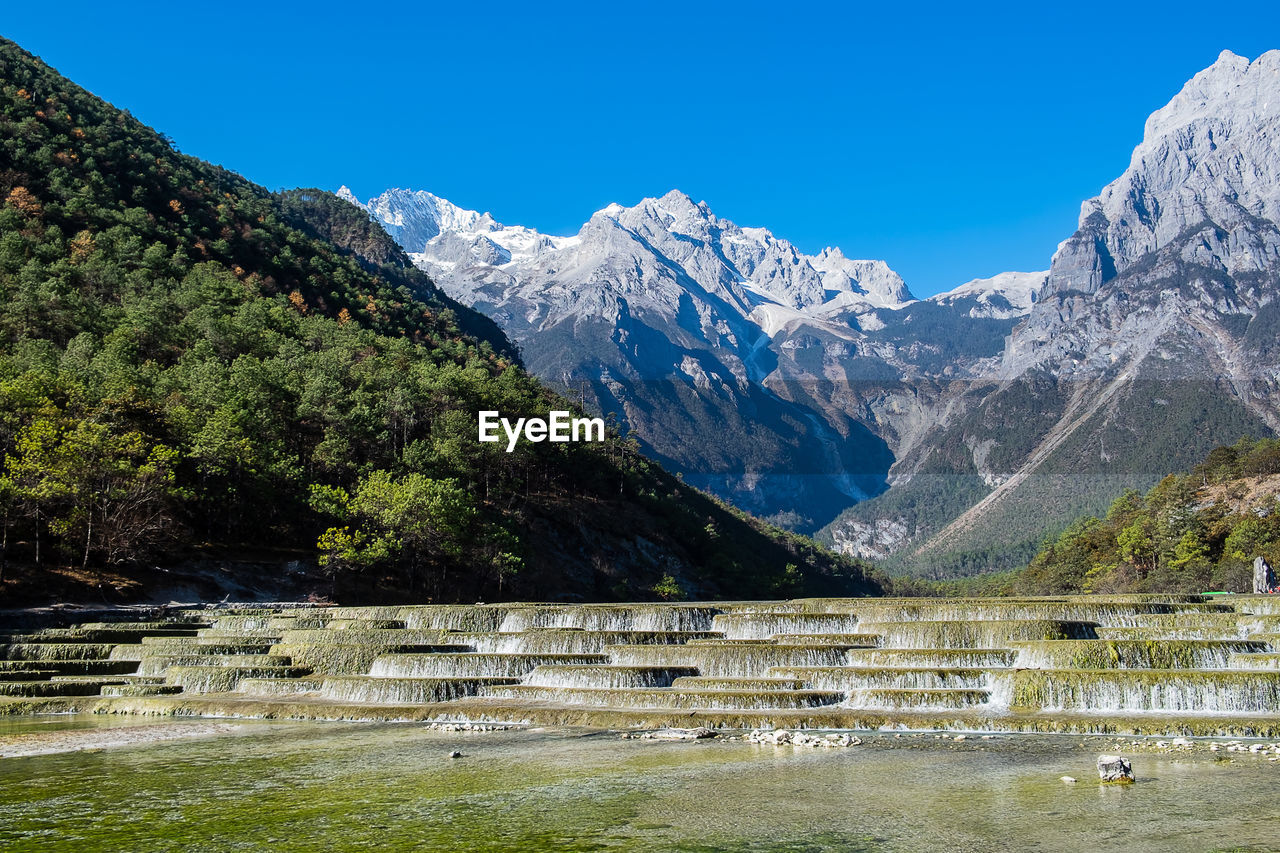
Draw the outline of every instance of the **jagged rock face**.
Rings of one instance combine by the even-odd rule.
[[[572,237],[551,237],[462,210],[425,192],[389,191],[366,205],[453,297],[492,315],[523,348],[531,369],[603,411],[616,411],[663,461],[746,508],[766,515],[789,509],[817,523],[891,482],[890,492],[854,508],[823,534],[844,550],[871,556],[973,549],[979,541],[1024,545],[1083,511],[1098,511],[1123,486],[1139,486],[1243,433],[1280,429],[1280,304],[1274,299],[1280,277],[1280,52],[1250,62],[1226,52],[1151,119],[1126,171],[1083,207],[1078,231],[1061,244],[1047,273],[1004,273],[919,302],[884,262],[847,259],[835,248],[810,256],[764,229],[739,227],[679,192],[599,211]]]
[[[979,551],[982,542],[1026,546],[1081,512],[1099,513],[1122,487],[1149,487],[1165,473],[1192,464],[1217,443],[1232,443],[1239,435],[1280,431],[1280,302],[1280,57],[1275,50],[1252,62],[1226,52],[1152,117],[1126,171],[1083,206],[1079,228],[1059,249],[1025,320],[1013,330],[989,388],[976,387],[950,401],[955,417],[930,432],[895,463],[895,497],[856,508],[825,534],[835,541],[857,541],[861,531],[880,518],[900,518],[902,506],[936,505],[942,499],[937,482],[964,482],[973,500],[962,512],[914,520],[907,551],[922,561],[948,551]]]
[[[1018,319],[1028,314],[1046,282],[1048,276],[1046,272],[1006,272],[987,279],[975,279],[950,291],[929,298],[940,305],[968,308],[967,315],[973,318]]]
[[[998,318],[996,330],[984,326],[983,351],[961,362],[994,361],[1003,337],[1029,300],[1017,281],[986,288],[978,281],[949,302],[915,301],[901,278],[882,261],[849,259],[837,247],[809,256],[765,229],[741,227],[677,191],[627,207],[615,204],[596,212],[573,237],[552,237],[455,206],[429,193],[391,190],[363,205],[453,297],[492,316],[521,347],[530,369],[602,412],[615,412],[643,441],[646,450],[695,482],[750,510],[810,530],[843,508],[882,490],[900,435],[917,436],[921,393],[902,388],[899,377],[958,367],[943,343],[950,332],[924,343],[909,323],[924,316],[936,331],[941,318]]]
[[[1095,375],[1169,351],[1163,341],[1178,336],[1192,348],[1205,350],[1199,364],[1182,356],[1181,372],[1210,377],[1223,370],[1237,382],[1248,378],[1275,381],[1275,364],[1253,359],[1246,366],[1238,333],[1275,297],[1280,270],[1280,51],[1271,51],[1253,62],[1225,51],[1212,66],[1196,75],[1167,105],[1147,119],[1144,137],[1123,174],[1083,205],[1079,230],[1059,247],[1040,298],[1005,350],[1003,372],[1007,378],[1038,367],[1080,375]]]
[[[1083,203],[1079,231],[1063,244],[1053,262],[1045,295],[1075,290],[1088,294],[1166,246],[1180,244],[1185,262],[1220,268],[1233,276],[1271,270],[1275,264],[1274,243],[1258,234],[1260,224],[1280,222],[1280,51],[1270,51],[1253,62],[1225,50],[1213,65],[1196,75],[1170,102],[1147,120],[1143,142],[1135,149],[1128,169],[1095,198]],[[1208,246],[1198,244],[1208,223],[1215,226]]]
[[[1170,103],[1147,119],[1143,142],[1136,148],[1129,169],[1086,205],[1082,220],[1098,211],[1105,220],[1105,244],[1119,274],[1159,247],[1185,239],[1186,233],[1211,221],[1229,234],[1238,232],[1246,239],[1220,247],[1212,255],[1232,274],[1265,269],[1275,259],[1256,253],[1249,235],[1258,220],[1280,221],[1280,82],[1280,51],[1271,51],[1252,63],[1225,50],[1213,65],[1195,76]]]
[[[1182,261],[1220,269],[1234,277],[1273,270],[1276,260],[1274,242],[1265,236],[1280,219],[1280,51],[1269,51],[1253,63],[1225,50],[1213,65],[1196,75],[1170,102],[1147,120],[1143,142],[1136,147],[1127,171],[1082,206],[1079,231],[1061,247],[1052,265],[1046,295],[1071,290],[1094,294],[1103,283],[1132,269],[1135,265],[1170,245],[1178,245]]]

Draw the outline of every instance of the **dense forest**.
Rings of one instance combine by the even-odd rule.
[[[1261,556],[1280,567],[1280,440],[1243,438],[1232,446],[1217,447],[1188,472],[1168,475],[1145,494],[1130,488],[1115,500],[1104,517],[1084,516],[1042,543],[1028,565],[1014,570],[994,571],[942,580],[923,576],[893,575],[881,580],[887,594],[902,596],[958,597],[1067,594],[1251,592],[1254,557]]]
[[[1280,439],[1242,440],[1233,446],[1217,448],[1188,474],[1171,474],[1144,495],[1130,489],[1114,501],[1104,518],[1083,517],[1045,546],[1011,584],[1013,592],[1039,594],[1071,592],[1153,592],[1252,591],[1252,561],[1259,555],[1280,566]]]
[[[66,80],[10,42],[0,41],[0,573],[53,595],[53,574],[72,566],[91,578],[153,565],[253,553],[269,568],[296,558],[323,568],[330,593],[344,600],[453,601],[481,597],[609,599],[877,593],[880,585],[860,565],[742,515],[686,486],[638,453],[635,441],[612,430],[604,443],[502,445],[477,443],[477,411],[487,408],[523,418],[575,407],[525,373],[514,350],[492,322],[446,298],[362,211],[318,189],[273,194],[235,174],[178,152],[166,138]]]

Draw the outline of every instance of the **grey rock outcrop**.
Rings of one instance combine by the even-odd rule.
[[[1131,764],[1126,758],[1118,755],[1099,755],[1096,764],[1100,781],[1107,784],[1129,784],[1134,782],[1135,778]]]
[[[1266,594],[1274,592],[1277,588],[1275,576],[1269,563],[1263,557],[1259,556],[1254,559],[1253,566],[1253,593],[1258,594]]]
[[[955,308],[915,301],[901,278],[882,261],[849,259],[836,247],[810,256],[765,229],[738,226],[676,190],[629,207],[614,204],[598,211],[571,237],[552,237],[453,205],[429,193],[392,189],[363,204],[451,296],[492,316],[521,348],[532,371],[599,412],[613,412],[641,439],[646,450],[694,483],[784,524],[813,528],[846,506],[881,491],[893,456],[887,444],[913,432],[906,426],[887,439],[873,430],[877,409],[889,413],[914,410],[850,382],[895,382],[901,372],[929,371],[917,363],[938,357],[939,344],[913,341],[902,310],[918,304],[959,317],[1020,314],[1026,295],[971,283]],[[982,355],[995,356],[1005,327]]]
[[[665,465],[746,509],[808,531],[849,507],[819,535],[849,553],[931,564],[935,556],[1001,549],[1017,557],[1080,513],[1101,513],[1124,486],[1142,488],[1243,434],[1280,430],[1280,52],[1274,50],[1252,62],[1226,51],[1150,118],[1126,170],[1082,206],[1078,229],[1062,243],[1045,273],[1006,273],[919,301],[883,261],[849,259],[833,247],[811,256],[762,228],[740,227],[680,192],[597,210],[574,236],[549,236],[458,207],[429,193],[391,190],[364,204],[453,298],[492,316],[521,348],[532,371],[599,412],[614,412]]]
[[[931,517],[905,517],[911,536],[899,553],[925,565],[941,554],[981,553],[995,545],[1029,557],[1044,534],[1084,513],[1100,515],[1123,487],[1149,488],[1165,474],[1194,464],[1215,445],[1280,430],[1280,91],[1280,50],[1252,61],[1225,52],[1149,119],[1127,169],[1082,207],[1078,230],[1058,248],[1045,281],[1023,320],[1012,329],[989,383],[974,375],[974,383],[929,410],[943,415],[895,462],[889,497],[850,510],[824,533],[832,541],[855,541],[867,524],[886,518],[903,522],[903,506],[936,508]],[[1053,520],[1028,506],[1070,507]]]

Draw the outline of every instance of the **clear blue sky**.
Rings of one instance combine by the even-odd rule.
[[[920,296],[1005,269],[1044,269],[1057,243],[1074,231],[1080,203],[1124,170],[1146,118],[1225,47],[1250,58],[1280,45],[1280,3],[1243,0],[1223,5],[1160,2],[979,5],[760,3],[325,3],[25,3],[4,9],[0,31],[84,86],[171,136],[183,151],[227,166],[270,188],[350,185],[362,199],[394,186],[426,189],[507,222],[567,235],[598,208],[680,188],[738,224],[765,226],[810,252],[837,244],[850,256],[885,258]]]

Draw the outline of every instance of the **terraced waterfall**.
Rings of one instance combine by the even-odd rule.
[[[468,720],[621,726],[678,725],[1127,732],[1274,736],[1280,729],[1280,598],[1260,596],[1135,596],[948,600],[823,599],[712,604],[395,606],[382,607],[238,606],[174,611],[148,621],[90,622],[69,627],[7,632],[0,639],[0,708],[10,713],[77,711],[315,718]]]

